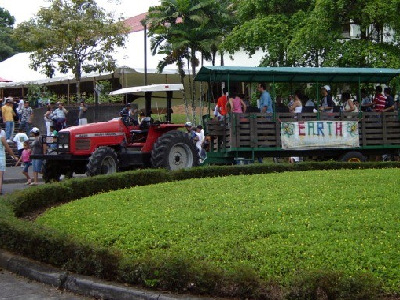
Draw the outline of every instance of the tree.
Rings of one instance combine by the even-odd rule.
[[[162,0],[160,6],[150,7],[148,16],[146,22],[149,28],[149,35],[152,39],[151,46],[153,53],[165,54],[165,58],[159,64],[159,71],[162,71],[167,65],[176,64],[183,85],[186,74],[185,69],[186,63],[190,73],[195,77],[200,61],[197,55],[200,54],[207,59],[214,57],[218,47],[218,43],[222,38],[223,33],[224,10],[228,1],[206,0]],[[189,92],[191,96],[192,112],[192,118],[194,122],[196,118],[196,86],[189,77]],[[187,116],[189,116],[189,104],[185,95],[184,97],[185,109]]]
[[[264,60],[260,65],[273,66],[289,66],[294,63],[288,56],[289,44],[301,21],[309,12],[313,5],[314,1],[310,0],[272,0],[268,1],[262,0],[234,0],[234,8],[235,14],[231,17],[236,19],[236,25],[232,31],[228,34],[222,45],[222,48],[232,54],[237,51],[244,50],[250,55],[254,54],[256,51],[261,50],[265,52]]]
[[[267,66],[326,66],[357,67],[383,67],[400,68],[400,50],[399,46],[400,28],[400,19],[397,14],[400,9],[400,0],[268,0],[235,0],[236,16],[239,22],[232,32],[228,35],[223,44],[223,48],[231,53],[243,49],[251,55],[260,49],[265,52],[265,59],[261,64]],[[354,29],[359,29],[359,36],[350,36],[344,34],[350,31],[350,25]]]
[[[66,74],[70,69],[75,76],[77,95],[80,98],[80,84],[82,72],[112,72],[116,66],[112,55],[116,47],[123,46],[128,31],[122,22],[116,22],[111,14],[106,14],[102,8],[98,7],[95,0],[53,0],[49,8],[41,8],[35,17],[29,21],[20,24],[15,31],[15,35],[24,49],[28,51],[34,51],[31,55],[31,67],[36,70],[43,67],[45,74],[49,77],[53,77],[56,69]]]
[[[0,7],[0,61],[3,61],[8,58],[12,56],[19,51],[18,47],[15,41],[12,37],[13,26],[15,22],[15,18],[9,13],[9,11],[4,9]]]

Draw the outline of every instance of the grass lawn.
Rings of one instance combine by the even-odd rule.
[[[192,259],[195,264],[203,261],[229,271],[243,265],[249,267],[266,279],[275,279],[282,284],[290,282],[297,273],[311,270],[331,270],[343,272],[349,276],[362,272],[369,272],[382,281],[385,292],[400,292],[400,271],[399,267],[400,247],[400,203],[399,198],[400,176],[398,169],[375,170],[358,170],[292,172],[275,174],[198,179],[121,190],[85,198],[50,210],[35,221],[81,239],[120,249],[127,258],[140,261],[146,257],[158,257],[162,259],[172,254]]]

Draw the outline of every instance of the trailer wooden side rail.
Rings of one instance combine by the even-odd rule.
[[[302,113],[298,114],[288,113],[267,114],[253,113],[238,115],[232,114],[224,121],[211,120],[207,121],[208,135],[212,137],[212,146],[208,154],[210,163],[220,161],[229,163],[238,157],[252,159],[256,157],[295,156],[307,156],[311,155],[326,156],[339,159],[346,153],[355,151],[363,155],[398,154],[400,147],[400,118],[398,112],[390,112],[380,113],[374,112],[346,113],[340,112],[338,113]],[[328,147],[319,149],[301,150],[286,150],[282,148],[281,139],[281,122],[304,122],[306,121],[353,121],[358,123],[359,147],[334,149]]]

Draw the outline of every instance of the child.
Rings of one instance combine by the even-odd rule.
[[[22,172],[25,176],[27,179],[26,185],[30,185],[31,183],[31,178],[29,175],[29,168],[32,164],[30,159],[31,153],[31,151],[28,140],[27,142],[26,140],[23,144],[24,147],[22,153],[15,166],[17,166],[22,162],[24,168]]]
[[[13,139],[17,146],[18,154],[19,158],[22,154],[23,149],[24,151],[24,142],[29,140],[29,139],[23,128],[19,128],[18,132]]]

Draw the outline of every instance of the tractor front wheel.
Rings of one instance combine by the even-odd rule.
[[[110,174],[118,172],[118,158],[115,150],[109,147],[98,147],[92,154],[89,159],[89,161],[86,167],[86,176],[95,176],[101,174]]]
[[[199,165],[199,155],[196,146],[186,133],[176,130],[172,130],[160,136],[155,144],[154,144],[151,156],[151,162],[153,167],[160,168],[165,168],[169,170],[176,170],[194,167]]]

